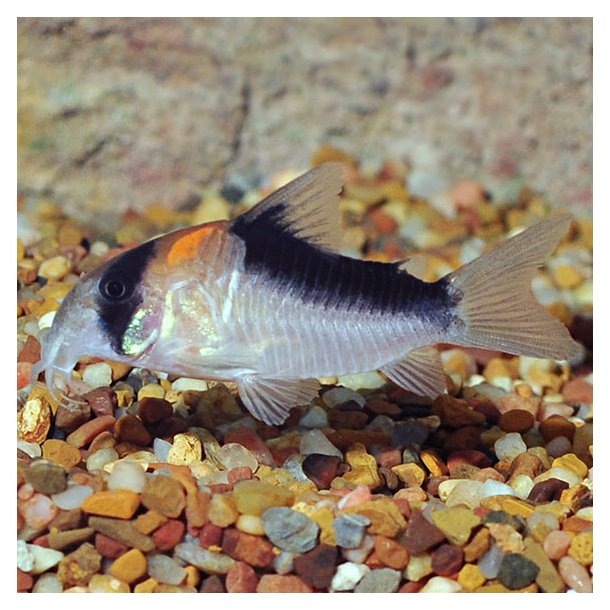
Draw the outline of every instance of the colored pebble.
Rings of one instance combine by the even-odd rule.
[[[46,279],[53,280],[61,280],[70,270],[71,266],[69,260],[63,256],[55,256],[42,262],[38,270],[38,275]]]
[[[174,550],[175,556],[209,574],[215,575],[228,573],[235,563],[233,559],[222,553],[212,552],[206,549],[202,549],[199,545],[185,542],[177,545]]]
[[[66,472],[62,467],[50,461],[43,460],[39,460],[31,464],[29,468],[25,470],[24,475],[26,481],[31,484],[35,491],[49,495],[62,492],[66,489],[67,483]]]
[[[362,579],[370,570],[370,568],[364,564],[351,562],[348,561],[339,565],[331,582],[330,592],[352,591]]]
[[[84,485],[70,485],[67,489],[52,496],[53,503],[59,508],[63,510],[68,510],[80,508],[85,500],[91,496],[94,492],[90,486]]]
[[[140,550],[134,548],[117,558],[110,567],[110,574],[115,578],[126,583],[130,584],[139,579],[146,574],[147,566],[146,558]]]
[[[110,491],[123,489],[138,493],[142,492],[145,486],[147,478],[141,466],[135,462],[131,461],[122,461],[115,464],[109,477],[107,484]]]
[[[494,450],[498,459],[505,460],[509,463],[519,455],[526,451],[527,447],[520,434],[516,432],[511,432],[506,434],[497,440],[494,445]]]
[[[109,386],[112,382],[112,369],[107,363],[103,362],[92,364],[86,367],[83,373],[83,381],[92,389]]]
[[[275,506],[286,506],[292,503],[293,495],[290,491],[284,488],[257,480],[250,480],[246,481],[240,481],[234,485],[233,496],[237,510],[242,514],[256,515],[259,516],[267,509]]]
[[[357,514],[348,514],[337,517],[332,523],[336,538],[336,544],[341,547],[348,549],[356,548],[360,546],[365,534],[366,528],[371,522],[367,517]]]
[[[371,570],[365,574],[353,590],[357,593],[390,593],[395,592],[398,588],[401,577],[400,571],[388,568],[380,568]]]
[[[175,559],[163,554],[158,554],[154,555],[148,555],[147,560],[147,571],[150,577],[161,583],[175,585],[179,585],[185,578],[187,574],[185,568],[180,565]]]
[[[61,466],[66,470],[68,470],[81,462],[82,457],[78,449],[64,441],[56,439],[47,439],[42,445],[42,457]]]
[[[280,549],[291,552],[302,553],[309,551],[315,546],[319,531],[319,527],[315,522],[305,515],[286,507],[271,507],[261,514],[266,536]]]
[[[559,574],[567,586],[577,592],[582,593],[589,593],[593,591],[593,587],[592,580],[586,568],[579,563],[572,557],[565,556],[559,560],[558,566]]]
[[[171,518],[175,518],[179,516],[186,504],[186,499],[183,487],[176,479],[163,475],[157,475],[148,477],[141,493],[141,501],[144,506],[149,509]]]
[[[472,530],[481,523],[481,519],[469,509],[462,506],[453,507],[432,512],[432,522],[444,535],[451,544],[462,546],[467,542],[470,537]]]
[[[536,564],[519,553],[508,553],[503,558],[497,576],[498,580],[505,586],[510,589],[520,589],[527,586],[533,582],[538,574],[539,568]]]
[[[140,504],[140,497],[135,493],[131,491],[123,489],[103,491],[97,492],[85,499],[81,506],[82,510],[88,513],[102,516],[126,519],[130,519],[134,515]]]

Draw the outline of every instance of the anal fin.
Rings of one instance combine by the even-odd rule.
[[[438,350],[431,345],[413,350],[400,360],[391,363],[379,369],[392,381],[401,387],[420,396],[435,397],[443,393],[446,389],[445,375],[442,366]]]
[[[296,380],[285,380],[269,379],[255,375],[246,375],[237,379],[240,396],[246,408],[257,418],[268,424],[274,425],[283,423],[287,418],[291,409],[298,405],[307,405],[318,393],[320,384],[316,379]]]

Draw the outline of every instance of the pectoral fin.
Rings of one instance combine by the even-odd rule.
[[[445,376],[442,366],[438,350],[431,346],[427,346],[409,352],[403,359],[391,363],[380,369],[388,377],[399,386],[420,396],[436,397],[444,392],[446,388]]]
[[[284,380],[268,379],[255,375],[244,375],[237,380],[240,396],[247,409],[257,418],[268,424],[282,424],[288,416],[289,412],[294,406],[307,404],[318,394],[319,382],[313,379],[301,380]]]

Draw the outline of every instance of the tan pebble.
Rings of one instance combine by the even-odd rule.
[[[432,521],[435,526],[441,530],[451,544],[459,546],[463,546],[467,542],[470,537],[472,530],[481,523],[481,519],[470,509],[462,506],[457,506],[446,509],[432,512]]]
[[[481,505],[492,510],[503,510],[512,515],[518,515],[525,518],[534,512],[535,507],[528,503],[512,496],[491,496],[483,498]]]
[[[201,461],[203,452],[202,443],[196,435],[189,433],[182,433],[174,435],[173,443],[168,453],[167,462],[171,464],[182,465],[188,465],[195,461]]]
[[[49,280],[60,280],[70,271],[71,265],[69,260],[63,256],[56,256],[41,262],[38,272],[38,275]]]
[[[402,464],[392,467],[391,471],[395,473],[399,479],[409,487],[421,486],[425,480],[426,474],[423,468],[416,464],[412,463]]]
[[[79,464],[82,460],[81,452],[77,448],[70,445],[64,441],[57,439],[47,439],[42,445],[42,457],[59,465],[68,470]]]
[[[319,539],[321,544],[327,544],[332,546],[336,546],[336,533],[333,524],[335,517],[334,511],[328,507],[323,507],[308,514],[308,516],[320,526],[320,537]]]
[[[573,453],[569,453],[555,459],[552,464],[552,468],[557,467],[566,468],[574,472],[583,480],[587,475],[588,471],[587,465]]]
[[[494,539],[497,546],[505,553],[521,553],[524,548],[524,543],[521,534],[514,529],[511,525],[500,523],[487,523],[486,526],[489,530],[491,535]]]
[[[480,528],[475,534],[470,542],[463,548],[464,552],[464,558],[466,562],[472,562],[476,561],[486,553],[489,548],[491,535],[487,528]]]
[[[232,498],[226,495],[216,494],[213,495],[209,506],[208,517],[211,523],[219,527],[225,528],[232,524],[237,520],[239,513]]]
[[[424,554],[420,555],[414,555],[410,557],[405,572],[407,579],[413,581],[417,581],[428,575],[433,573],[432,562],[432,558],[430,554]]]
[[[87,591],[90,593],[129,593],[130,591],[128,584],[111,576],[102,574],[94,574],[89,582],[87,586]]]
[[[147,384],[142,386],[137,395],[138,401],[145,397],[164,398],[165,396],[165,391],[161,385],[157,384]]]
[[[146,574],[147,566],[146,556],[138,549],[134,548],[125,553],[116,559],[110,567],[110,572],[112,576],[126,583],[130,584],[137,580]]]
[[[359,514],[369,518],[371,523],[368,528],[368,533],[373,534],[378,534],[393,538],[406,528],[407,524],[396,503],[389,499],[384,497],[379,497],[374,500],[365,501],[345,509],[341,512],[344,514]]]
[[[294,498],[293,492],[259,480],[258,479],[240,481],[235,484],[233,497],[237,509],[241,514],[260,515],[268,508],[275,506],[290,506]],[[258,467],[260,472],[262,467]]]
[[[431,450],[422,450],[420,454],[420,458],[432,476],[440,476],[448,474],[448,468],[438,454]]]
[[[245,533],[261,536],[264,535],[264,527],[262,519],[259,516],[242,514],[238,518],[235,525],[237,529]]]
[[[45,440],[51,427],[51,411],[49,405],[38,397],[27,401],[23,408],[17,413],[17,423],[18,439],[31,443],[42,444]]]
[[[135,527],[141,534],[147,535],[151,533],[162,525],[169,519],[153,510],[150,510],[143,514],[138,516],[135,522]]]
[[[134,515],[140,504],[140,499],[138,494],[132,491],[121,489],[110,491],[101,491],[97,492],[85,499],[81,507],[82,511],[92,514],[123,519],[130,519]]]

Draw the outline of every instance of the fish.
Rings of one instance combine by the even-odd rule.
[[[230,221],[217,221],[173,231],[123,252],[83,276],[61,303],[48,334],[43,338],[41,359],[31,370],[35,381],[43,371],[50,394],[74,402],[71,374],[80,357],[96,357],[179,376],[236,383],[242,403],[251,414],[269,425],[283,424],[293,406],[309,404],[320,392],[320,379],[377,370],[406,391],[433,398],[446,391],[446,378],[436,345],[440,343],[502,351],[509,354],[564,360],[575,357],[582,349],[564,325],[535,300],[531,287],[532,279],[569,228],[572,216],[560,212],[526,229],[458,269],[431,283],[412,274],[413,260],[386,263],[356,259],[340,254],[339,198],[343,187],[343,166],[327,162],[308,171]]]

